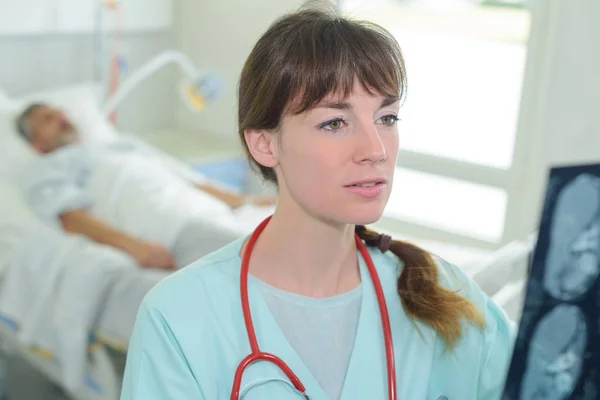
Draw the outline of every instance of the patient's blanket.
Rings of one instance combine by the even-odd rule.
[[[0,313],[18,323],[18,337],[26,344],[50,351],[61,366],[63,385],[73,390],[83,383],[89,334],[103,308],[109,290],[126,274],[137,268],[135,262],[124,253],[89,241],[80,236],[68,235],[48,225],[31,234],[17,253],[13,264],[4,280],[0,298]]]
[[[142,152],[136,152],[123,157],[113,157],[105,161],[98,167],[90,180],[88,190],[93,200],[92,212],[110,225],[144,239],[159,242],[170,248],[187,221],[195,217],[217,218],[220,216],[224,218],[231,217],[231,210],[226,204],[204,192],[193,187],[190,182],[182,178],[170,170],[160,161]]]

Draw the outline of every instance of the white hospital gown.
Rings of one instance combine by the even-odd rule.
[[[104,158],[117,155],[128,150],[127,146],[112,144],[90,146],[80,145],[69,145],[42,156],[31,165],[26,171],[23,178],[24,189],[28,201],[36,214],[44,220],[56,221],[59,216],[66,211],[76,209],[90,209],[93,205],[93,200],[87,190],[87,186],[95,169]]]

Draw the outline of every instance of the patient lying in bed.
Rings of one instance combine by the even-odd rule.
[[[17,130],[42,157],[27,172],[23,182],[27,197],[35,212],[44,219],[57,222],[66,232],[83,235],[100,244],[110,246],[129,254],[141,267],[158,268],[177,268],[190,263],[240,236],[242,232],[230,221],[228,212],[245,204],[268,205],[272,203],[272,198],[247,198],[211,185],[207,181],[188,182],[155,161],[138,157],[138,163],[134,168],[131,161],[124,161],[134,151],[129,147],[116,143],[88,145],[80,142],[77,130],[62,111],[45,104],[38,103],[28,106],[16,120]],[[99,190],[93,181],[98,172],[111,163],[123,171],[113,180],[125,180],[118,189],[120,197],[135,198],[138,203],[121,213],[102,213],[101,197],[105,197],[106,186]],[[165,202],[162,190],[177,193]],[[129,179],[124,172],[125,166],[130,166]],[[141,183],[139,177],[146,173],[145,182]],[[190,206],[183,205],[186,198]],[[131,178],[135,174],[137,180]]]

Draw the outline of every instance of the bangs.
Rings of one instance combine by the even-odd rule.
[[[305,30],[300,30],[294,39],[288,43],[287,55],[280,82],[286,87],[280,87],[280,92],[286,100],[284,109],[291,114],[297,114],[310,110],[327,96],[333,94],[345,100],[353,91],[357,80],[369,94],[402,100],[406,91],[406,71],[400,47],[394,37],[388,32],[377,25],[366,22],[358,22],[341,19],[331,19],[318,24],[307,24]]]

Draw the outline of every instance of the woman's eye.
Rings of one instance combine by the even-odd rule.
[[[346,126],[346,122],[342,119],[341,118],[337,118],[337,119],[332,120],[324,123],[320,125],[320,129],[325,129],[331,131],[335,131],[345,127]]]
[[[387,126],[392,126],[400,119],[395,115],[391,114],[382,117],[378,120],[381,123]]]

